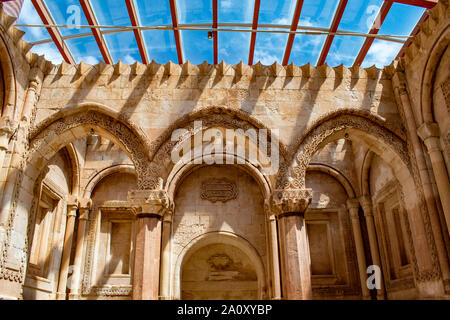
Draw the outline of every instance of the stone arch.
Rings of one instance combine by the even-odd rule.
[[[90,198],[92,193],[92,192],[98,183],[108,176],[117,173],[126,173],[136,175],[136,173],[133,165],[125,164],[118,164],[120,165],[115,165],[104,169],[98,172],[91,178],[87,184],[83,194],[83,198]]]
[[[178,145],[191,138],[195,133],[194,121],[202,121],[202,128],[207,129],[215,127],[222,127],[232,129],[241,129],[245,131],[249,129],[266,129],[269,142],[273,139],[277,140],[279,147],[279,162],[280,170],[286,170],[287,166],[287,152],[285,147],[278,139],[278,137],[272,135],[270,130],[257,120],[242,112],[243,111],[231,110],[220,107],[209,107],[182,117],[168,128],[159,138],[152,143],[151,150],[151,155],[152,161],[149,166],[149,171],[152,172],[153,180],[150,184],[155,187],[163,180],[167,190],[167,181],[175,165],[171,160],[170,155],[171,151]],[[171,136],[175,129],[185,129],[189,134],[181,136],[177,141],[172,141]]]
[[[410,172],[410,162],[406,143],[402,135],[385,123],[373,116],[364,115],[356,113],[338,112],[325,117],[312,126],[301,139],[298,147],[288,171],[285,176],[281,171],[277,183],[277,188],[283,189],[292,188],[305,189],[305,176],[307,168],[313,156],[320,147],[333,140],[352,134],[352,137],[367,138],[370,147],[375,148],[381,153],[385,151],[389,151],[389,164],[393,158],[397,158]]]
[[[435,75],[442,57],[450,42],[450,22],[444,28],[433,44],[431,49],[423,71],[420,89],[421,108],[420,123],[430,123],[435,122],[433,112],[433,91]]]
[[[88,108],[80,112],[76,113],[72,113],[51,122],[47,121],[40,124],[30,135],[30,145],[28,159],[29,166],[26,170],[34,169],[38,171],[43,165],[47,161],[64,145],[93,133],[99,133],[112,141],[121,147],[124,152],[130,157],[134,165],[138,179],[138,185],[139,189],[148,189],[150,179],[148,167],[149,163],[148,144],[144,136],[137,131],[135,127],[119,117],[113,117],[97,110]]]
[[[236,247],[243,251],[250,259],[254,264],[258,280],[258,299],[265,299],[266,281],[266,273],[262,259],[255,248],[245,239],[233,233],[224,231],[219,231],[217,232],[211,232],[203,234],[193,239],[186,245],[178,256],[175,263],[173,276],[171,277],[172,285],[171,284],[174,299],[181,299],[181,275],[183,263],[187,261],[191,255],[197,251],[197,250],[210,244],[215,244],[219,243],[228,244]]]
[[[4,90],[5,94],[3,101],[1,101],[2,105],[1,115],[8,117],[12,120],[14,115],[14,110],[16,103],[17,96],[16,83],[16,77],[15,79],[13,60],[11,57],[10,52],[7,46],[3,33],[0,36],[0,71],[3,77]]]
[[[321,172],[329,175],[339,182],[345,190],[349,198],[354,198],[356,197],[356,193],[351,183],[344,174],[343,174],[339,171],[327,165],[321,164],[310,164],[307,169],[307,171],[310,171]]]

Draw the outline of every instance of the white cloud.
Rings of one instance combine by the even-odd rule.
[[[82,61],[86,63],[91,65],[95,65],[99,63],[99,61],[96,57],[92,56],[83,56],[85,57],[81,57],[80,61]]]
[[[224,0],[220,2],[221,6],[221,8],[228,9],[232,7],[232,0]]]
[[[269,55],[267,51],[257,50],[255,50],[254,57],[254,61],[255,63],[259,61],[264,65],[272,65],[276,60],[279,64],[280,62],[280,61],[279,57],[270,54]]]
[[[38,25],[43,24],[40,18],[30,0],[25,0],[23,4],[19,18],[16,22],[18,24],[23,24]],[[26,30],[33,35],[34,38],[39,39],[50,37],[46,31],[42,28],[31,27]]]
[[[63,59],[60,53],[53,43],[45,43],[47,44],[37,45],[39,46],[34,46],[31,51],[39,55],[44,55],[45,58],[50,61],[54,64],[60,64],[63,60]]]
[[[127,64],[131,65],[132,64],[136,62],[136,61],[132,56],[128,54],[128,55],[125,56],[123,60],[124,63]]]
[[[384,41],[379,40],[373,43],[366,58],[365,59],[361,67],[369,67],[375,64],[377,68],[382,68],[387,65],[389,65],[396,56],[402,46],[402,44]]]

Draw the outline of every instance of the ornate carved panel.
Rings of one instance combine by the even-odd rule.
[[[236,183],[232,181],[225,178],[215,178],[202,182],[201,191],[201,199],[206,200],[213,202],[213,203],[218,201],[225,202],[237,198],[238,192]]]

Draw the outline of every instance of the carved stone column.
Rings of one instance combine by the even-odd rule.
[[[75,251],[73,272],[72,275],[70,292],[69,299],[72,300],[76,300],[80,298],[81,292],[81,274],[82,260],[83,248],[85,239],[86,231],[86,225],[89,219],[89,214],[92,204],[92,199],[81,199],[79,206],[79,220]]]
[[[379,266],[380,270],[382,270],[382,268],[379,250],[377,238],[376,233],[375,224],[372,207],[372,202],[369,196],[364,196],[360,198],[360,202],[363,209],[366,222],[368,235],[369,239],[369,243],[372,261],[373,264]],[[377,299],[380,300],[384,299],[384,284],[381,280],[381,287],[377,291]]]
[[[436,123],[425,123],[419,127],[418,132],[419,137],[423,140],[431,160],[431,163],[436,183],[443,209],[447,226],[450,231],[450,185],[448,173],[443,156],[441,151],[439,137],[440,136],[438,124]]]
[[[78,201],[75,199],[70,199],[67,205],[67,217],[65,234],[64,241],[61,264],[59,278],[57,293],[57,300],[66,300],[66,291],[68,274],[70,261],[70,257],[72,248],[74,227],[75,227],[76,212],[78,208]]]
[[[347,206],[350,215],[355,243],[357,258],[360,280],[361,284],[361,288],[363,299],[370,299],[370,293],[366,283],[367,276],[366,269],[366,259],[365,255],[362,235],[360,226],[360,222],[358,213],[359,207],[359,201],[356,199],[347,199]]]
[[[161,190],[137,190],[128,192],[128,200],[132,205],[137,218],[136,223],[135,249],[133,269],[133,300],[157,300],[159,296],[161,241],[161,232],[162,226],[161,219],[166,211],[169,209],[169,201],[166,192]]]
[[[286,190],[275,190],[272,195],[271,203],[272,207],[272,211],[276,214],[278,222],[280,245],[280,250],[282,277],[283,298],[291,300],[306,300],[312,298],[310,262],[310,255],[304,219],[304,214],[312,198],[312,190],[308,189],[290,189]]]

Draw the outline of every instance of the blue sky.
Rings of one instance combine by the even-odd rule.
[[[338,30],[367,33],[383,1],[379,0],[349,0]],[[421,8],[395,3],[389,13],[380,30],[379,34],[409,35],[425,10]],[[213,41],[208,39],[206,31],[182,30],[181,37],[184,60],[198,65],[205,61],[213,63]],[[172,31],[148,30],[142,32],[149,58],[159,63],[177,62],[175,39]],[[247,62],[248,58],[251,32],[219,32],[219,61],[223,60],[232,65],[240,61]],[[299,26],[329,28],[339,0],[305,0],[300,18]],[[288,34],[258,33],[256,39],[254,63],[260,62],[266,65],[282,61]],[[130,64],[141,60],[133,31],[104,35],[114,63],[121,61]],[[169,0],[134,0],[140,22],[143,26],[172,25]],[[308,63],[315,65],[322,49],[326,36],[320,35],[296,35],[289,62],[301,65]],[[99,24],[104,25],[131,26],[124,0],[90,0]],[[340,65],[351,66],[364,40],[364,37],[344,36],[336,36],[332,44],[326,62],[332,66]],[[273,24],[290,25],[297,0],[261,0],[259,24]],[[244,23],[251,24],[253,19],[254,0],[218,0],[218,23]],[[176,0],[179,24],[201,23],[212,24],[212,0]],[[380,68],[390,63],[396,56],[402,45],[381,40],[375,40],[364,62],[363,67],[374,65]],[[102,58],[93,36],[83,38],[68,40],[66,42],[76,61],[97,64]],[[80,25],[88,25],[78,0],[44,0],[56,24],[65,24],[76,6],[80,9]],[[41,54],[54,63],[60,63],[62,58],[53,42],[34,46],[31,51]],[[30,0],[26,0],[17,24],[42,24]],[[45,28],[20,27],[26,32],[24,39],[30,42],[38,41],[51,38]],[[60,28],[61,35],[66,36],[90,32],[90,29]]]

